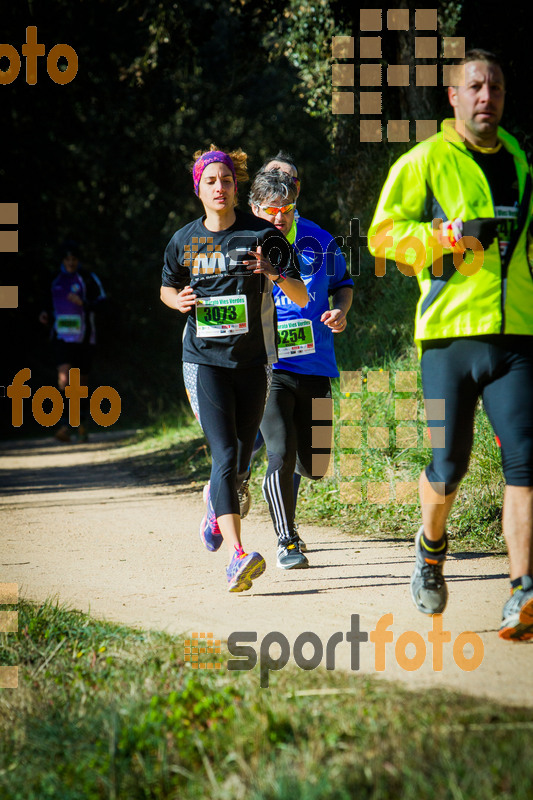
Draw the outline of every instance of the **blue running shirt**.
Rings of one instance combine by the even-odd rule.
[[[307,288],[310,300],[305,307],[301,308],[289,300],[279,287],[274,285],[273,293],[279,324],[292,320],[311,320],[314,339],[315,351],[286,357],[280,357],[274,368],[286,370],[297,373],[331,377],[339,377],[339,372],[336,363],[334,348],[334,334],[320,319],[323,313],[329,309],[329,296],[344,286],[353,287],[353,281],[348,273],[345,259],[332,236],[327,232],[309,220],[299,217],[297,222],[296,237],[293,246],[300,262],[301,276]],[[285,345],[291,344],[287,333],[280,330],[280,336],[286,339]],[[280,356],[285,343],[279,340],[278,344]]]

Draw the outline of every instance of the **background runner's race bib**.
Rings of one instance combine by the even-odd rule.
[[[289,358],[294,356],[310,354],[315,352],[315,347],[312,323],[309,319],[300,319],[296,320],[289,320],[278,322],[278,358]]]
[[[58,334],[69,333],[76,334],[81,331],[81,316],[77,315],[58,315],[56,319],[56,330]]]
[[[495,206],[495,215],[498,221],[498,233],[500,252],[502,258],[505,256],[511,237],[515,229],[518,216],[518,204],[514,206]]]
[[[249,329],[248,325],[247,304],[246,297],[242,295],[199,298],[196,307],[196,321],[197,337],[219,337],[247,333]]]

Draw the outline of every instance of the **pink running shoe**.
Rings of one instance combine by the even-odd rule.
[[[228,584],[228,588],[230,592],[238,592],[250,589],[253,581],[264,573],[266,566],[264,559],[259,553],[253,552],[249,554],[245,553],[242,547],[235,545],[235,551],[231,563],[226,569]]]
[[[203,494],[204,501],[207,505],[207,509],[206,513],[202,519],[200,526],[200,537],[207,550],[213,552],[218,550],[222,544],[223,540],[211,501],[210,494],[210,482],[204,487]]]

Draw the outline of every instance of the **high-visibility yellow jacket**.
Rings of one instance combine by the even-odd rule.
[[[499,128],[498,137],[514,159],[516,174],[509,176],[509,181],[518,183],[520,205],[515,233],[502,260],[497,238],[484,252],[480,247],[469,269],[468,260],[457,254],[458,266],[454,265],[452,252],[438,248],[433,229],[433,219],[451,220],[458,217],[465,220],[496,216],[491,193],[484,173],[456,132],[454,120],[445,120],[440,132],[417,145],[397,160],[390,171],[381,193],[369,233],[369,247],[372,254],[396,262],[400,271],[411,275],[416,272],[421,292],[416,314],[415,339],[418,345],[424,340],[494,333],[533,335],[533,274],[529,265],[527,249],[528,229],[532,214],[530,169],[524,153],[513,136]],[[402,266],[402,262],[416,264],[410,270]]]

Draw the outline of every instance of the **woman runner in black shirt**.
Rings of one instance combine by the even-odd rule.
[[[227,154],[212,146],[209,151],[196,153],[193,168],[194,189],[204,208],[204,215],[176,232],[166,248],[160,297],[166,305],[188,315],[183,344],[183,364],[185,385],[194,412],[208,440],[212,458],[210,482],[203,491],[207,509],[200,526],[200,536],[208,550],[216,551],[225,540],[229,553],[229,564],[226,571],[229,591],[242,591],[250,588],[253,580],[265,571],[265,561],[259,553],[245,554],[241,544],[238,490],[246,475],[256,434],[261,420],[273,363],[277,360],[276,343],[275,307],[272,298],[272,283],[277,283],[292,301],[303,307],[308,298],[290,247],[283,235],[270,223],[236,209],[237,181],[247,179],[245,154],[240,150]]]

